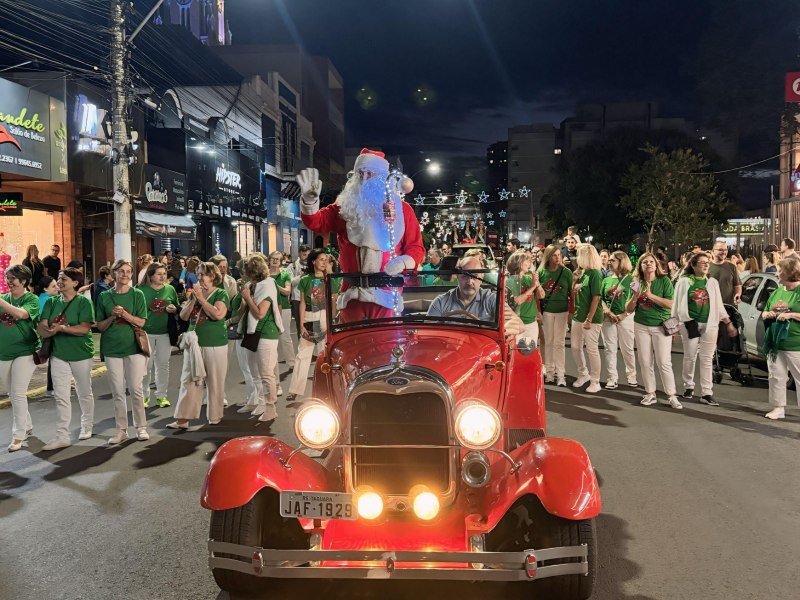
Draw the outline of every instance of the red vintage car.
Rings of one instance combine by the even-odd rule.
[[[452,276],[457,285],[424,286],[421,278],[342,275],[345,285],[386,289],[398,297],[395,318],[337,324],[328,297],[327,346],[316,362],[312,393],[296,414],[295,431],[302,445],[296,448],[271,437],[243,437],[226,442],[213,457],[202,491],[202,506],[212,511],[208,563],[219,586],[226,591],[251,592],[269,588],[270,578],[438,579],[515,582],[525,592],[545,589],[547,598],[582,599],[591,597],[597,562],[594,519],[602,508],[596,474],[585,448],[577,441],[546,436],[542,360],[532,340],[507,339],[504,333],[504,279],[496,273],[459,270]],[[467,281],[479,280],[476,299],[464,310],[452,301]]]

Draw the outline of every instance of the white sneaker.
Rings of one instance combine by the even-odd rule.
[[[766,418],[773,420],[784,419],[785,417],[785,407],[776,407],[765,415]]]
[[[555,378],[553,374],[546,374],[544,378],[544,382],[547,384],[551,384],[555,383]]]
[[[79,440],[86,440],[91,438],[93,434],[92,429],[81,429],[80,433],[78,437]]]
[[[645,394],[641,401],[640,402],[641,405],[648,406],[652,405],[657,403],[657,399],[655,394]]]
[[[557,386],[560,387],[567,387],[567,383],[564,377],[563,376],[559,376],[557,380]]]
[[[599,383],[600,382],[593,382],[587,387],[585,391],[588,393],[596,393],[600,391],[602,389]]]
[[[137,429],[137,440],[142,441],[146,441],[150,439],[149,433],[147,431],[146,427],[141,427]]]
[[[581,387],[590,381],[590,378],[588,374],[579,377],[573,382],[572,386],[576,388]]]
[[[64,448],[71,446],[70,440],[58,439],[58,438],[49,442],[43,446],[42,450],[47,451],[51,451]]]
[[[223,401],[223,405],[224,407],[228,407],[228,402],[226,398],[224,398]]]
[[[258,405],[250,404],[244,404],[241,408],[237,410],[237,413],[249,413],[253,411],[257,406]]]
[[[669,397],[667,403],[674,409],[681,410],[683,407],[677,397],[673,395]]]
[[[108,445],[116,445],[121,443],[128,439],[127,431],[122,429],[118,429],[116,434],[108,440]]]
[[[616,380],[609,380],[605,385],[605,389],[609,390],[613,390],[618,388],[618,384]]]
[[[278,396],[282,396],[283,394],[283,390],[281,386],[279,385],[277,386],[277,390],[276,392]]]
[[[12,441],[9,445],[8,448],[8,452],[15,452],[19,450],[23,447],[24,441],[25,440],[20,440],[12,439]]]
[[[628,380],[627,384],[631,387],[637,387],[638,385],[636,379],[632,379],[634,380]]]
[[[262,404],[257,406],[256,407],[251,413],[252,416],[259,416],[265,412],[265,405]]]

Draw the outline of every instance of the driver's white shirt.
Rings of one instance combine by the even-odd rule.
[[[486,321],[495,321],[497,297],[496,292],[487,288],[479,288],[473,300],[470,304],[465,306],[458,295],[459,289],[460,288],[456,287],[451,290],[435,298],[431,304],[427,312],[427,316],[436,316],[441,317],[452,311],[461,310],[466,310],[475,315],[479,320]]]

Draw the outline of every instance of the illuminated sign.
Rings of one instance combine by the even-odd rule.
[[[186,210],[186,180],[185,175],[166,169],[148,164],[144,166],[144,189],[133,195],[133,202],[136,207],[184,214]]]
[[[226,169],[223,163],[216,171],[216,179],[217,183],[224,188],[234,188],[238,190],[242,189],[240,174]]]
[[[0,217],[9,216],[21,216],[23,208],[22,206],[23,198],[22,193],[14,192],[15,193],[5,192],[0,192]]]

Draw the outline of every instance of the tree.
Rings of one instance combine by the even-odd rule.
[[[715,175],[707,172],[709,165],[708,161],[690,149],[681,149],[665,152],[649,144],[642,150],[647,157],[644,163],[631,166],[628,172],[622,179],[621,186],[628,192],[621,200],[621,204],[631,218],[647,224],[648,237],[647,248],[651,252],[658,231],[672,231],[676,243],[687,244],[707,237],[714,226],[722,223],[729,204],[727,194],[718,190],[718,183]]]

